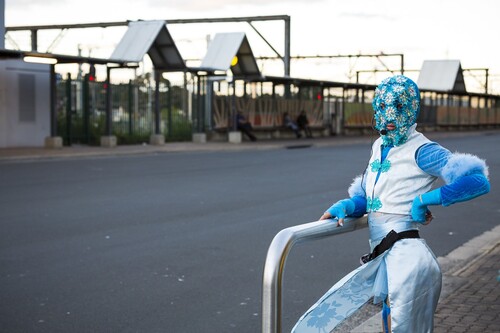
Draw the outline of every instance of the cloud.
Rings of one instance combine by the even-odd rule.
[[[303,0],[275,0],[271,2],[268,0],[254,0],[250,1],[246,0],[213,0],[209,1],[203,0],[149,0],[146,2],[152,6],[162,8],[189,11],[194,12],[198,11],[215,10],[225,9],[231,7],[233,8],[241,6],[252,6],[273,5],[297,3],[303,3]],[[320,2],[324,0],[311,0],[308,2]],[[245,12],[241,12],[242,16],[244,16]]]
[[[338,15],[341,17],[348,18],[363,19],[379,20],[393,21],[397,19],[395,17],[381,14],[373,14],[365,12],[343,12]]]
[[[44,7],[48,5],[53,5],[51,4],[59,5],[64,4],[70,2],[67,0],[45,0],[41,2],[37,0],[6,0],[5,3],[5,7],[9,9],[28,9],[34,7]]]

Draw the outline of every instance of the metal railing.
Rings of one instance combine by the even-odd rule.
[[[329,220],[323,221],[312,222],[287,228],[280,231],[273,239],[268,250],[263,273],[262,304],[262,333],[281,333],[282,301],[282,281],[285,263],[288,255],[294,245],[301,242],[323,238],[349,232],[368,227],[366,215],[360,218],[346,218],[342,227],[337,227],[337,224]]]

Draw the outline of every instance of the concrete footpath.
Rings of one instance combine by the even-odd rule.
[[[13,148],[0,148],[0,162],[9,161],[74,158],[87,157],[101,157],[127,155],[160,154],[167,153],[196,152],[207,152],[220,151],[229,152],[234,151],[257,150],[284,149],[331,146],[348,144],[365,143],[369,146],[374,137],[369,136],[358,136],[354,137],[334,137],[305,139],[273,140],[260,140],[256,142],[245,141],[239,144],[235,144],[227,142],[208,142],[204,143],[186,142],[170,142],[163,145],[151,145],[146,143],[135,145],[120,145],[113,147],[106,147],[79,145],[65,146],[61,148],[27,147]]]
[[[136,145],[120,145],[113,147],[106,147],[79,145],[65,146],[58,149],[39,147],[0,148],[0,162],[30,160],[75,158],[84,157],[100,157],[126,155],[155,154],[183,152],[237,151],[252,150],[257,150],[280,149],[286,148],[291,149],[296,148],[333,146],[353,144],[367,144],[368,146],[379,136],[375,134],[374,135],[358,136],[335,136],[320,138],[307,138],[283,140],[279,139],[273,140],[260,140],[256,142],[245,141],[239,144],[234,144],[226,142],[208,142],[204,143],[184,142],[174,142],[161,145],[140,144]],[[460,137],[474,135],[484,135],[485,133],[500,134],[500,130],[489,130],[491,131],[441,132],[425,132],[426,136],[432,140],[437,140],[448,137]]]
[[[500,225],[488,232],[475,238],[453,251],[445,257],[439,259],[444,272],[444,285],[441,299],[439,303],[435,320],[435,333],[456,332],[478,332],[487,333],[500,332]]]
[[[500,333],[500,225],[475,238],[443,257],[438,258],[443,272],[443,288],[435,319],[435,333],[462,332]],[[32,148],[0,148],[0,163],[10,163],[73,158],[96,158],[122,155],[127,156],[146,154],[156,154],[190,152],[233,151],[275,149],[288,149],[356,144],[370,144],[377,136],[358,136],[356,137],[337,137],[291,140],[271,140],[234,144],[223,142],[193,143],[194,142],[167,143],[161,146],[143,145],[118,146],[112,148],[81,146],[64,147],[60,149]],[[379,315],[375,315],[350,331],[358,333],[368,333],[381,332],[381,321]],[[433,141],[441,138],[476,135],[485,135],[485,131],[480,132],[427,132],[426,136]],[[500,131],[492,130],[487,134],[498,135]]]

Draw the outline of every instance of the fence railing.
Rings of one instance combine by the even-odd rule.
[[[101,136],[105,135],[106,115],[106,83],[91,81],[87,79],[75,80],[66,79],[58,82],[56,95],[57,121],[57,132],[64,140],[65,144],[70,145],[76,143],[95,145],[99,144]],[[155,107],[154,88],[150,83],[132,82],[124,84],[113,84],[111,88],[111,122],[112,134],[118,138],[119,144],[135,144],[149,141],[150,135],[154,133]],[[194,98],[192,93],[180,85],[174,85],[167,81],[162,81],[159,87],[160,131],[168,141],[182,141],[191,140],[192,128],[192,121],[190,103]]]
[[[306,112],[310,126],[325,126],[324,120],[323,103],[321,100],[301,100],[294,98],[285,98],[261,97],[257,98],[249,97],[238,97],[232,98],[229,96],[215,96],[212,103],[213,125],[214,129],[224,129],[232,125],[231,120],[231,116],[233,105],[235,111],[242,111],[255,128],[263,127],[266,128],[284,126],[283,121],[283,116],[286,111],[289,115],[294,121],[303,109]]]
[[[371,102],[357,102],[339,97],[333,97],[326,100],[315,97],[297,97],[247,95],[243,97],[207,94],[198,87],[184,85],[175,85],[162,80],[159,86],[159,132],[164,135],[167,141],[188,141],[192,139],[192,132],[229,129],[232,125],[234,111],[242,111],[256,129],[273,130],[283,127],[283,115],[286,111],[294,120],[302,110],[306,111],[310,126],[327,130],[334,121],[336,134],[341,133],[345,130],[371,129],[373,116]],[[106,82],[91,81],[87,79],[73,80],[69,77],[58,82],[56,88],[56,133],[64,139],[65,144],[99,144],[101,136],[110,134],[107,127],[110,122],[112,135],[116,136],[119,144],[134,144],[148,142],[150,137],[156,130],[156,121],[154,87],[149,81],[131,81],[125,84],[113,84],[111,90],[111,109],[108,122]],[[418,122],[420,126],[432,128],[490,128],[500,126],[500,101],[497,97],[492,103],[484,100],[480,107],[435,104],[437,100],[427,99],[421,105],[421,110]]]
[[[262,333],[281,333],[282,303],[282,283],[285,263],[289,253],[294,245],[302,242],[319,239],[353,231],[367,227],[367,219],[366,215],[360,218],[346,218],[342,227],[337,227],[337,223],[330,220],[313,222],[287,228],[280,231],[273,239],[268,250],[263,273],[262,300]]]

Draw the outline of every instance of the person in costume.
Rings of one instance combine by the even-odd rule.
[[[434,205],[447,206],[472,199],[489,192],[488,169],[485,161],[471,154],[453,153],[435,142],[431,141],[416,130],[416,123],[420,108],[420,95],[417,85],[410,79],[400,74],[383,80],[376,89],[372,105],[374,112],[374,128],[381,134],[372,146],[372,152],[366,169],[362,175],[356,177],[348,190],[349,198],[336,202],[321,216],[320,220],[336,218],[338,225],[342,226],[346,216],[359,217],[367,213],[370,237],[369,241],[371,253],[361,258],[362,265],[339,281],[299,319],[292,332],[329,332],[373,297],[375,303],[384,302],[382,311],[384,332],[403,333],[424,333],[433,331],[433,319],[441,290],[442,276],[436,257],[418,233],[419,226],[430,223],[433,218],[428,207]],[[432,185],[440,177],[446,184],[433,190]]]

